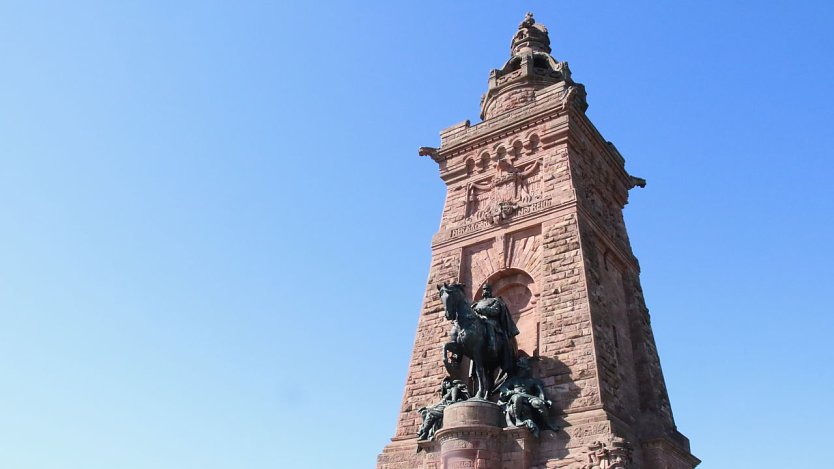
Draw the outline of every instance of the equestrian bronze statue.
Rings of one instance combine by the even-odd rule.
[[[450,337],[450,341],[443,346],[443,363],[451,375],[458,368],[463,356],[467,357],[471,360],[474,385],[474,398],[487,399],[493,390],[499,370],[504,374],[509,373],[515,365],[516,351],[515,336],[519,333],[502,298],[492,298],[490,286],[485,286],[483,299],[471,306],[464,294],[464,284],[450,284],[445,283],[438,287],[441,300],[444,306],[446,319],[454,322]]]

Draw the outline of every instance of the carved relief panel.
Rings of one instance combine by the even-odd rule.
[[[495,165],[495,174],[488,178],[466,183],[465,190],[465,218],[474,221],[486,221],[493,225],[509,219],[521,209],[529,206],[542,198],[540,170],[540,162],[536,160],[517,167],[507,160],[499,160]]]
[[[524,141],[518,139],[500,142],[489,149],[459,157],[457,171],[465,173],[465,177],[448,188],[447,205],[442,218],[442,229],[448,230],[448,237],[453,238],[491,227],[552,206],[551,198],[545,196],[545,182],[554,178],[544,163],[545,154],[539,151],[539,137],[531,132]]]

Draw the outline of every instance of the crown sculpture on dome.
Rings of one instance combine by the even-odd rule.
[[[535,51],[549,54],[551,51],[549,38],[547,28],[543,25],[535,22],[532,12],[527,12],[525,18],[519,25],[519,29],[513,38],[511,52],[511,56],[520,55],[524,53]]]

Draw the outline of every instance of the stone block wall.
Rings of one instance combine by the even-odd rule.
[[[415,441],[421,418],[418,409],[439,401],[438,389],[447,372],[442,364],[441,346],[448,340],[451,323],[446,320],[436,287],[444,282],[466,282],[469,296],[477,298],[480,286],[488,281],[509,304],[521,331],[518,342],[523,353],[535,357],[532,373],[543,381],[563,431],[543,431],[537,440],[521,429],[506,428],[487,437],[500,452],[474,451],[485,456],[478,467],[501,469],[613,467],[620,459],[626,468],[693,468],[698,462],[689,452],[688,441],[676,431],[639,281],[639,267],[630,247],[622,215],[632,181],[617,150],[601,137],[584,114],[584,89],[560,83],[535,91],[534,99],[476,125],[458,124],[441,133],[442,147],[432,154],[448,190],[440,227],[432,242],[432,259],[395,434],[378,459],[378,469],[449,469],[451,463],[441,458],[441,443]],[[473,467],[464,456],[455,467]]]

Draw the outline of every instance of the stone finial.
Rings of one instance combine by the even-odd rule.
[[[543,52],[548,54],[551,52],[549,35],[546,27],[542,24],[536,23],[532,13],[528,12],[523,21],[519,24],[519,28],[512,41],[511,52],[511,56],[526,55],[532,52]]]
[[[526,27],[532,26],[535,22],[533,14],[531,12],[527,12],[524,19],[519,25],[519,29]]]

